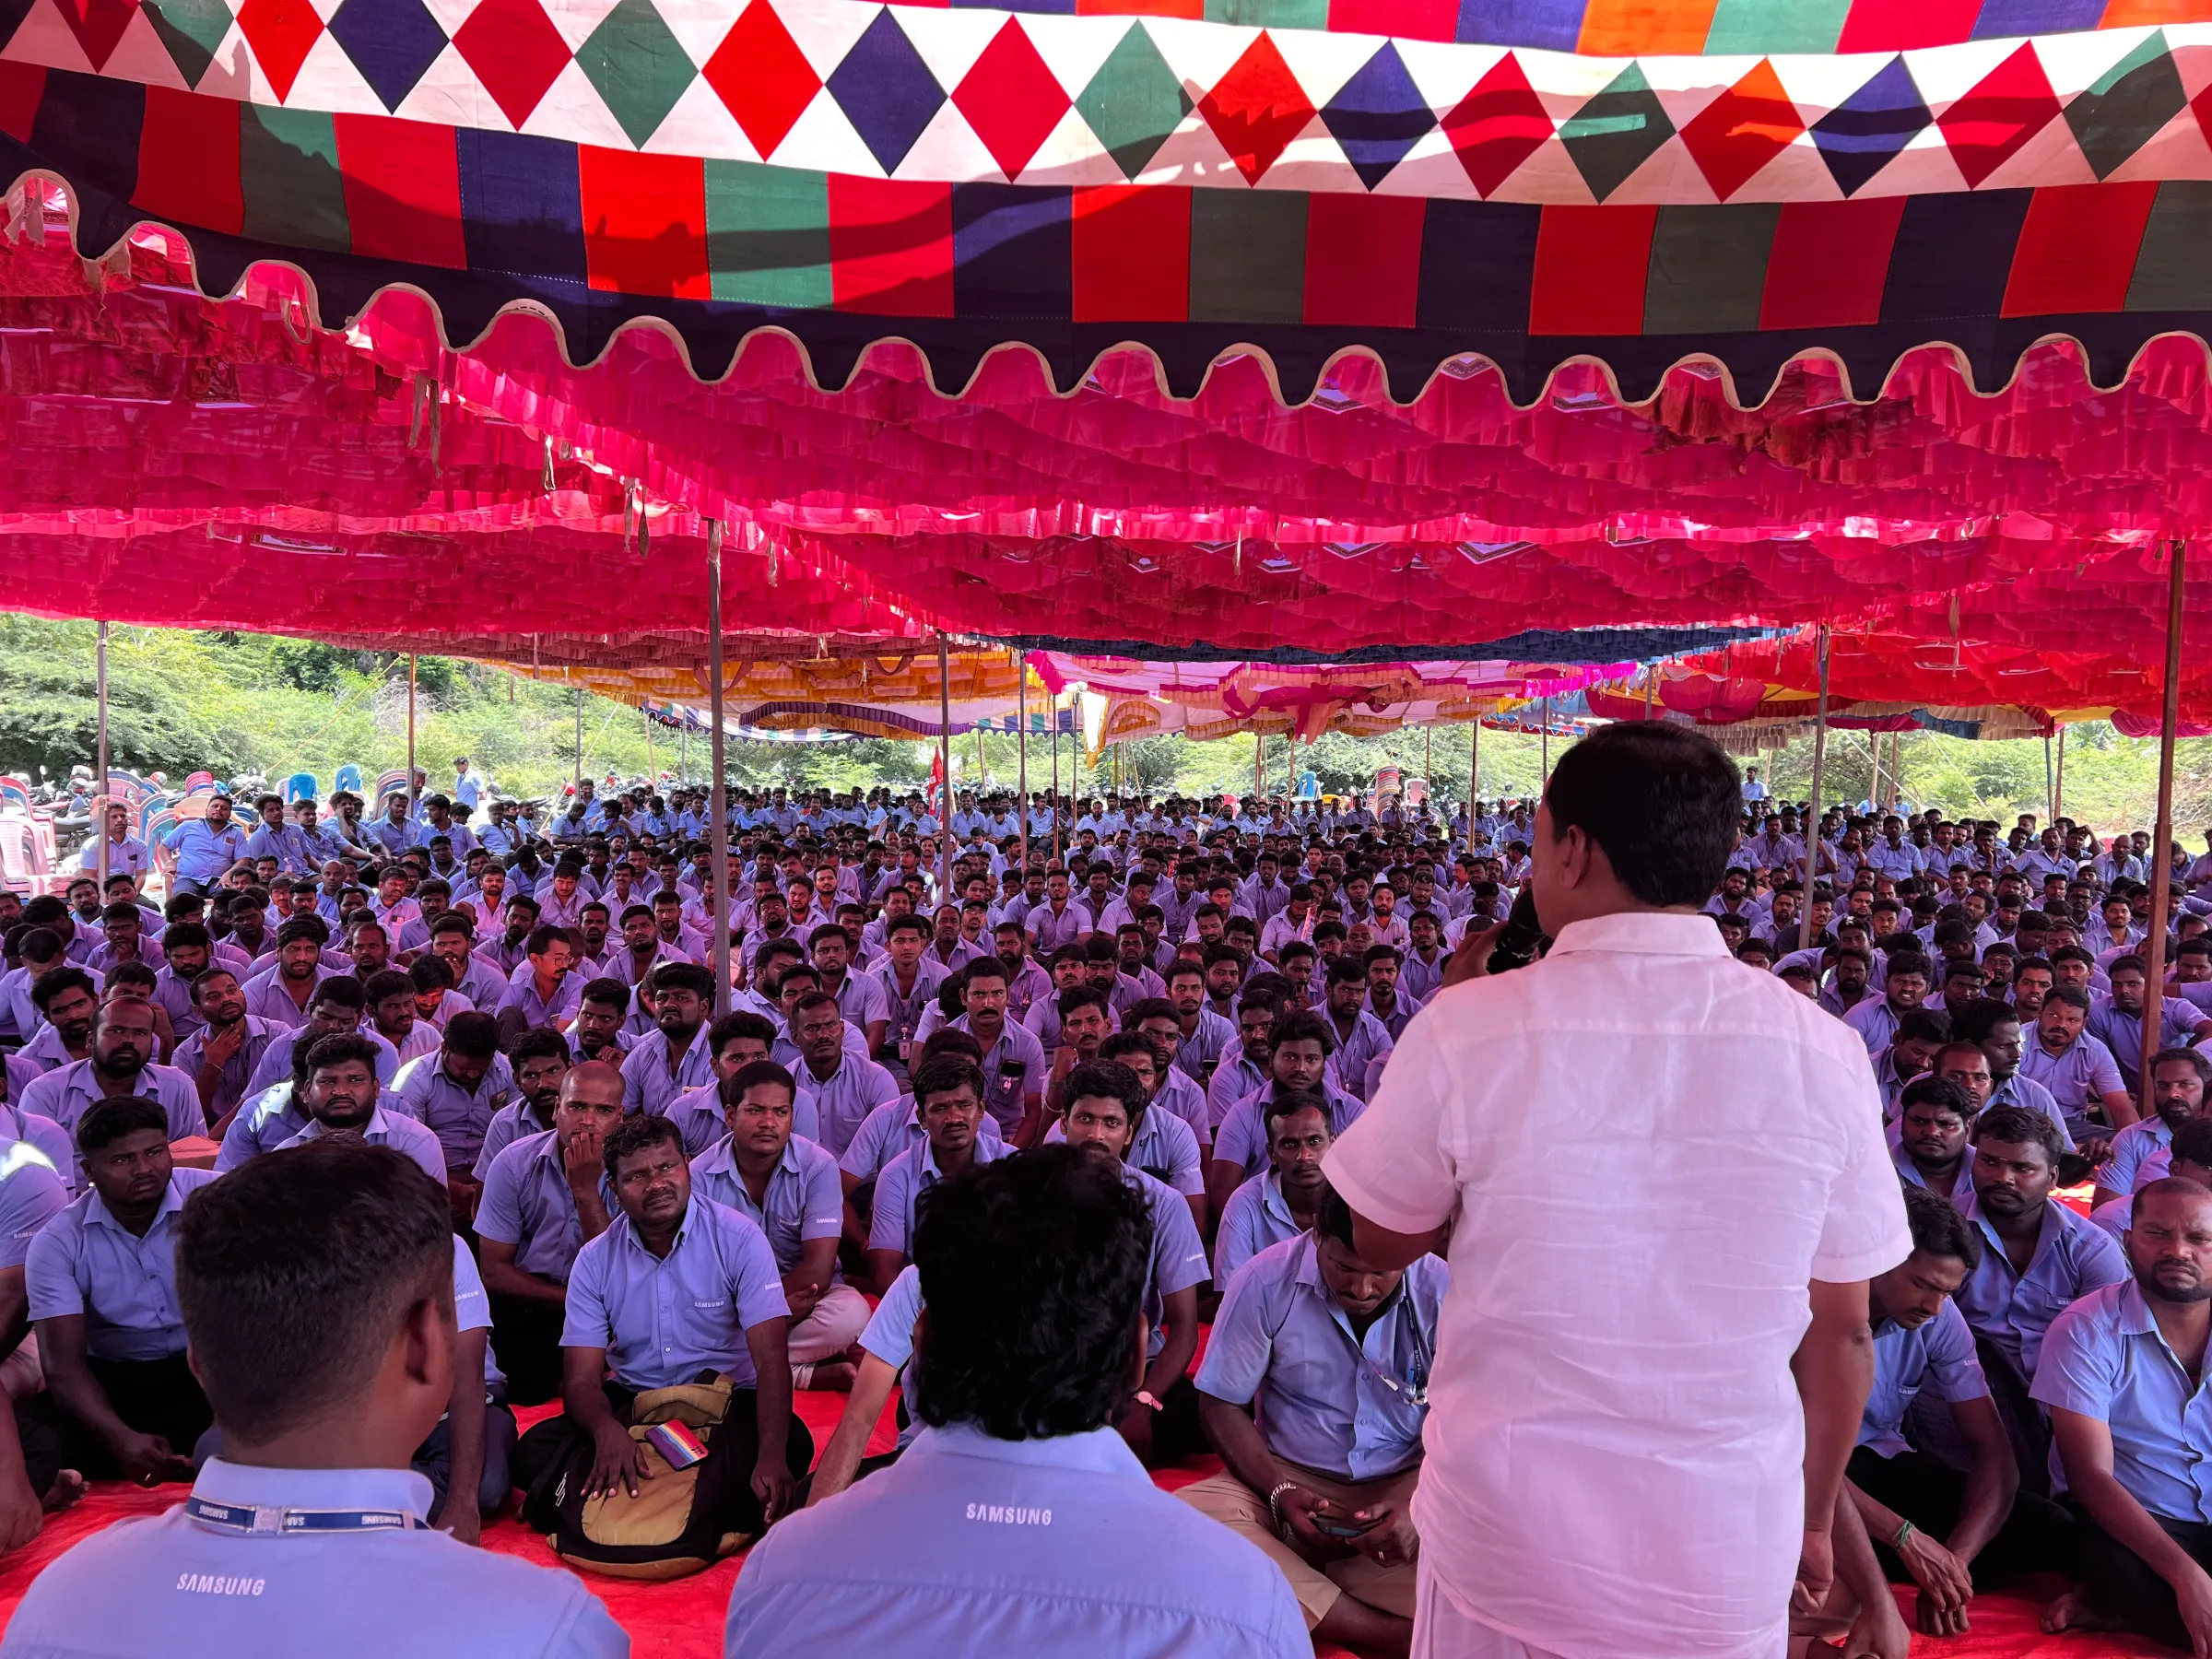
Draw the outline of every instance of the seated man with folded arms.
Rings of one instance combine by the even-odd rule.
[[[580,1250],[571,1276],[562,1338],[564,1402],[571,1422],[591,1434],[596,1450],[585,1488],[590,1492],[634,1491],[650,1472],[645,1445],[629,1435],[631,1404],[638,1393],[727,1375],[735,1384],[715,1439],[750,1476],[746,1486],[733,1484],[719,1521],[724,1533],[757,1534],[790,1508],[796,1481],[813,1462],[812,1436],[791,1411],[792,1386],[786,1339],[789,1317],[773,1252],[759,1226],[693,1191],[678,1133],[666,1118],[641,1113],[618,1124],[604,1139],[604,1169],[618,1206],[607,1228]]]
[[[560,1339],[571,1268],[582,1244],[605,1230],[615,1207],[603,1166],[603,1139],[623,1120],[621,1074],[605,1063],[588,1062],[565,1072],[549,1129],[520,1137],[500,1153],[486,1171],[476,1223],[482,1271],[492,1316],[491,1342],[515,1405],[537,1405],[554,1397],[561,1387]]]
[[[306,1088],[300,1100],[310,1121],[296,1134],[278,1144],[277,1150],[306,1144],[335,1131],[349,1132],[369,1145],[387,1145],[406,1155],[434,1180],[445,1180],[443,1149],[433,1133],[405,1114],[382,1110],[375,1067],[377,1051],[362,1035],[353,1034],[319,1038],[306,1054]]]
[[[1215,1244],[1215,1288],[1225,1292],[1236,1270],[1265,1249],[1312,1230],[1326,1187],[1321,1162],[1333,1140],[1324,1099],[1315,1092],[1277,1090],[1263,1113],[1268,1137],[1269,1167],[1236,1188],[1224,1206]]]
[[[206,1396],[187,1360],[185,1331],[177,1300],[174,1258],[178,1216],[187,1194],[218,1179],[211,1171],[173,1168],[168,1118],[154,1100],[126,1097],[96,1102],[76,1124],[76,1139],[88,1190],[45,1225],[29,1247],[25,1265],[29,1316],[36,1326],[48,1392],[68,1419],[64,1432],[69,1465],[95,1477],[123,1477],[146,1487],[191,1477],[191,1447],[212,1420]]]
[[[939,1188],[914,1240],[919,1288],[929,1311],[914,1337],[913,1411],[925,1426],[895,1465],[782,1523],[750,1551],[730,1599],[724,1659],[772,1659],[877,1644],[903,1653],[970,1653],[982,1631],[1017,1632],[1022,1659],[1310,1659],[1312,1647],[1282,1575],[1249,1545],[1154,1488],[1112,1426],[1125,1416],[1147,1338],[1143,1304],[1153,1281],[1151,1206],[1122,1178],[1069,1148],[1046,1147],[959,1175]]]
[[[1909,1188],[1924,1189],[1963,1206],[1973,1194],[1970,1134],[1974,1113],[1966,1092],[1957,1084],[1935,1076],[1922,1076],[1905,1086],[1900,1114],[1888,1130],[1891,1157],[1902,1182]]]
[[[842,1389],[850,1386],[855,1369],[845,1357],[867,1323],[870,1312],[865,1297],[842,1282],[837,1267],[838,1243],[842,1234],[843,1203],[836,1159],[818,1143],[794,1134],[794,1082],[786,1069],[763,1058],[743,1065],[717,1086],[725,1112],[726,1135],[715,1146],[690,1159],[693,1193],[742,1214],[763,1230],[775,1255],[792,1323],[787,1340],[794,1388]]]
[[[1138,1079],[1145,1103],[1136,1112],[1125,1161],[1183,1195],[1201,1235],[1206,1230],[1207,1214],[1197,1144],[1186,1123],[1159,1106],[1156,1093],[1164,1072],[1159,1052],[1153,1040],[1138,1032],[1124,1031],[1108,1036],[1099,1046],[1097,1059],[1124,1065]],[[1054,1123],[1044,1135],[1047,1142],[1066,1138],[1062,1124]]]
[[[924,1139],[888,1161],[877,1178],[869,1223],[867,1259],[871,1278],[878,1295],[886,1293],[912,1256],[912,1242],[921,1202],[942,1181],[968,1168],[1010,1155],[1005,1143],[982,1135],[984,1081],[980,1066],[965,1059],[944,1055],[926,1061],[914,1074],[913,1109]]]
[[[2112,1136],[2110,1158],[2097,1169],[2092,1209],[2125,1197],[2166,1173],[2174,1135],[2180,1128],[2204,1114],[2207,1085],[2212,1083],[2212,1059],[2193,1047],[2163,1050],[2151,1062],[2153,1112]]]
[[[2019,1472],[1975,1350],[1974,1337],[1951,1299],[1986,1253],[1982,1240],[1953,1206],[1923,1189],[1908,1188],[1904,1197],[1915,1248],[1907,1261],[1869,1281],[1874,1336],[1874,1379],[1847,1473],[1846,1495],[1890,1580],[1918,1584],[1917,1623],[1924,1635],[1958,1635],[1969,1630],[1969,1602],[1980,1591],[2004,1588],[2026,1572],[2057,1564],[2066,1524],[2065,1515],[2046,1499],[2018,1494]],[[1913,1448],[1906,1435],[1907,1413],[1925,1388],[1947,1407],[1970,1466],[1962,1472]]]
[[[1128,1067],[1112,1060],[1081,1066],[1066,1079],[1062,1124],[1066,1141],[1119,1168],[1124,1180],[1142,1194],[1152,1215],[1151,1277],[1143,1307],[1150,1327],[1143,1387],[1116,1428],[1142,1459],[1166,1463],[1204,1449],[1196,1394],[1185,1371],[1196,1350],[1198,1332],[1197,1293],[1208,1276],[1203,1240],[1187,1206],[1170,1187],[1128,1161],[1137,1122],[1145,1111],[1144,1088]]]
[[[2057,1455],[2077,1522],[2073,1589],[2044,1611],[2045,1630],[2134,1630],[2166,1645],[2202,1653],[2212,1650],[2212,1502],[2203,1473],[2212,1459],[2212,1428],[2201,1382],[2212,1333],[2212,1193],[2194,1182],[2169,1176],[2133,1194],[2126,1243],[2127,1277],[2084,1295],[2054,1318],[2043,1346],[2032,1395],[2050,1411]]]
[[[189,1504],[90,1536],[46,1570],[16,1611],[0,1653],[85,1653],[139,1659],[221,1653],[532,1654],[537,1659],[620,1659],[629,1640],[572,1576],[463,1545],[422,1523],[433,1506],[431,1486],[408,1465],[456,1394],[455,1250],[441,1191],[390,1150],[325,1143],[259,1160],[195,1194],[177,1229],[174,1281],[194,1359],[224,1436],[224,1453],[200,1470]]]
[[[1432,1253],[1389,1273],[1371,1267],[1356,1253],[1348,1208],[1324,1184],[1316,1229],[1260,1252],[1237,1272],[1218,1314],[1197,1381],[1202,1423],[1224,1466],[1221,1473],[1181,1490],[1182,1499],[1246,1538],[1275,1561],[1291,1585],[1314,1639],[1368,1651],[1404,1652],[1410,1640],[1418,1542],[1412,1512],[1439,1309],[1451,1277],[1446,1265]]]

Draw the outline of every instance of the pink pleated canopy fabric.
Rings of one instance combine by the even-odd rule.
[[[0,571],[19,607],[68,615],[383,639],[516,660],[552,649],[586,660],[703,658],[707,520],[726,525],[724,625],[790,653],[957,634],[1173,653],[1466,649],[1522,632],[1645,625],[1851,626],[1916,639],[2154,660],[2166,541],[2212,527],[2212,397],[2203,345],[2178,335],[2152,342],[2118,389],[2095,387],[2069,341],[2036,347],[2000,393],[1979,396],[1945,348],[1910,354],[1867,403],[1825,358],[1796,360],[1757,409],[1739,408],[1717,371],[1679,367],[1647,403],[1620,406],[1598,366],[1571,363],[1524,408],[1487,364],[1456,360],[1401,405],[1369,359],[1339,359],[1311,402],[1286,407],[1256,357],[1226,354],[1194,397],[1170,397],[1144,353],[1108,356],[1072,394],[1056,394],[1027,352],[994,354],[958,396],[935,389],[912,348],[880,344],[841,390],[820,389],[788,338],[756,335],[721,382],[700,382],[665,335],[628,330],[590,367],[570,365],[548,324],[511,312],[465,352],[447,348],[419,298],[391,290],[344,333],[312,325],[289,272],[256,265],[229,299],[204,299],[163,233],[146,228],[106,262],[80,261],[54,226],[0,241]],[[2212,617],[2212,557],[2190,589],[2191,614]]]

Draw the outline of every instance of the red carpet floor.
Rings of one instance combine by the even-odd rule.
[[[724,1616],[742,1557],[677,1583],[641,1584],[615,1579],[590,1579],[592,1587],[632,1637],[634,1659],[720,1659]],[[2015,1596],[1989,1595],[1976,1600],[1972,1635],[1950,1640],[1915,1639],[1913,1653],[1930,1659],[2086,1659],[2089,1655],[2153,1655],[2170,1652],[2139,1641],[2104,1636],[2045,1636],[2037,1628],[2037,1603]],[[0,1559],[0,1621],[13,1609],[41,1569],[76,1541],[119,1520],[159,1513],[181,1500],[185,1488],[174,1485],[151,1493],[104,1481],[69,1512],[51,1520],[31,1547]],[[547,1564],[552,1559],[542,1538],[510,1518],[486,1531],[487,1547]],[[796,1409],[814,1432],[818,1446],[827,1441],[842,1410],[844,1395],[812,1393],[796,1395]],[[1218,1466],[1208,1460],[1156,1476],[1157,1483],[1169,1491],[1201,1477]],[[888,1412],[869,1446],[870,1453],[889,1450],[896,1438]],[[525,1426],[550,1412],[542,1407],[522,1413]]]

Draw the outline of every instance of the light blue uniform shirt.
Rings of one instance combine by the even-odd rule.
[[[142,841],[127,835],[122,841],[109,841],[109,869],[111,874],[121,872],[141,877],[152,866],[150,851]],[[84,843],[80,859],[80,870],[97,871],[100,843],[95,837]]]
[[[273,829],[265,824],[257,826],[245,839],[245,855],[257,861],[265,856],[278,860],[280,872],[288,876],[312,876],[319,873],[318,850],[296,825],[288,823]]]
[[[883,1168],[876,1185],[867,1246],[871,1250],[894,1250],[911,1259],[919,1201],[943,1178],[926,1136],[920,1144],[899,1155]],[[1010,1149],[998,1140],[978,1135],[974,1149],[974,1165],[982,1166],[1010,1155]]]
[[[1901,1430],[1905,1414],[1922,1388],[1932,1382],[1942,1400],[1954,1403],[1986,1397],[1991,1393],[1977,1356],[1973,1334],[1956,1306],[1947,1300],[1936,1315],[1912,1330],[1884,1319],[1874,1331],[1874,1375],[1856,1442],[1887,1459],[1912,1449]]]
[[[1957,1292],[1955,1301],[1970,1325],[2006,1355],[2024,1380],[2034,1378],[2044,1335],[2056,1315],[2078,1297],[2129,1277],[2124,1257],[2111,1236],[2054,1199],[2046,1202],[2035,1253],[2025,1273],[2015,1273],[1999,1239],[1973,1200],[1961,1206],[1961,1214],[1983,1233],[1983,1260]]]
[[[85,1316],[87,1353],[103,1359],[143,1361],[159,1359],[183,1351],[187,1340],[177,1299],[173,1254],[175,1224],[187,1193],[218,1178],[212,1171],[175,1169],[157,1216],[143,1238],[135,1237],[114,1221],[97,1191],[88,1190],[46,1225],[30,1245],[25,1260],[29,1316],[32,1321],[74,1314]]]
[[[1042,1046],[1035,1035],[1007,1018],[998,1040],[984,1054],[981,1065],[986,1085],[983,1104],[987,1117],[994,1123],[1002,1137],[1016,1131],[1024,1113],[1026,1098],[1032,1093],[1041,1095],[1049,1065]],[[966,1015],[951,1022],[950,1029],[974,1036]],[[1010,1061],[1021,1068],[1018,1077],[1006,1068]]]
[[[1224,1291],[1235,1271],[1268,1247],[1302,1236],[1304,1230],[1297,1224],[1282,1194],[1278,1172],[1271,1169],[1241,1183],[1223,1206],[1216,1240],[1214,1285]]]
[[[233,1465],[218,1458],[205,1465],[194,1485],[194,1499],[238,1511],[244,1527],[210,1526],[180,1504],[157,1517],[123,1521],[78,1543],[39,1575],[12,1619],[0,1651],[15,1659],[179,1659],[182,1656],[287,1653],[345,1659],[399,1654],[465,1653],[471,1659],[628,1659],[629,1639],[573,1574],[466,1546],[420,1524],[432,1505],[432,1487],[424,1477],[406,1469],[289,1469]],[[409,1512],[417,1525],[358,1530],[286,1530],[277,1514],[283,1511]]]
[[[1379,1057],[1387,1060],[1395,1044],[1386,1025],[1363,1006],[1359,1011],[1350,1038],[1338,1039],[1338,1047],[1330,1061],[1340,1088],[1365,1100],[1365,1080],[1371,1064]],[[1324,1013],[1333,1039],[1338,1031],[1334,1016]]]
[[[286,1080],[246,1099],[226,1130],[214,1166],[216,1173],[225,1173],[261,1154],[274,1149],[307,1125],[308,1118],[295,1104],[288,1075]]]
[[[192,819],[177,824],[163,839],[163,845],[176,855],[178,878],[210,886],[246,854],[246,834],[235,821],[227,823],[218,833],[203,819]]]
[[[603,1348],[618,1382],[638,1391],[688,1382],[704,1371],[726,1374],[742,1389],[757,1380],[744,1334],[755,1325],[790,1314],[773,1253],[759,1228],[731,1209],[694,1194],[666,1258],[655,1258],[641,1242],[628,1216],[617,1212],[608,1230],[580,1251],[570,1276],[562,1346]]]
[[[862,1058],[848,1049],[841,1053],[838,1069],[827,1079],[817,1077],[803,1061],[791,1066],[797,1084],[813,1095],[816,1102],[820,1142],[834,1154],[841,1156],[872,1110],[901,1099],[898,1085],[887,1069],[872,1061]]]
[[[1312,1645],[1286,1579],[1253,1545],[1157,1488],[1113,1430],[1026,1441],[1002,1441],[963,1425],[924,1430],[899,1462],[820,1507],[789,1515],[751,1549],[732,1595],[725,1631],[725,1659],[780,1659],[876,1645],[902,1655],[962,1655],[988,1650],[1031,1659],[1310,1659]]]
[[[515,1246],[515,1266],[556,1282],[567,1282],[584,1239],[554,1130],[547,1130],[517,1139],[494,1159],[484,1178],[476,1223],[478,1238]],[[599,1194],[611,1218],[619,1213],[611,1187],[603,1173]]]
[[[402,1066],[383,1104],[385,1108],[417,1119],[435,1133],[444,1147],[448,1168],[464,1171],[474,1166],[491,1118],[514,1094],[511,1070],[505,1055],[495,1055],[484,1077],[474,1089],[465,1089],[443,1069],[441,1050],[421,1055]]]
[[[1195,1384],[1201,1392],[1238,1406],[1255,1405],[1257,1425],[1274,1455],[1340,1479],[1364,1481],[1400,1472],[1419,1459],[1439,1309],[1450,1283],[1449,1268],[1432,1254],[1417,1259],[1360,1337],[1321,1277],[1316,1241],[1302,1234],[1263,1251],[1235,1274],[1216,1319]]]
[[[1205,1283],[1209,1276],[1208,1264],[1197,1226],[1183,1196],[1138,1168],[1123,1165],[1122,1177],[1145,1198],[1152,1222],[1147,1291],[1141,1307],[1147,1324],[1147,1355],[1157,1356],[1164,1345],[1165,1298]]]
[[[531,1112],[527,1102],[518,1099],[495,1113],[486,1130],[484,1142],[470,1175],[480,1184],[486,1180],[490,1166],[500,1153],[515,1141],[527,1135],[545,1133],[546,1129]]]
[[[668,1043],[665,1035],[657,1029],[640,1038],[621,1064],[625,1113],[647,1112],[665,1116],[670,1103],[686,1092],[714,1081],[707,1024],[701,1023],[680,1058],[676,1075],[672,1078],[667,1063]]]
[[[276,1032],[263,1051],[246,1089],[247,1097],[255,1097],[271,1088],[289,1084],[297,1044],[305,1040],[311,1048],[316,1039],[308,1035],[308,1028],[302,1025]],[[377,1050],[375,1071],[381,1088],[391,1088],[401,1065],[400,1056],[390,1041],[365,1021],[354,1033],[369,1041]]]
[[[1185,1196],[1203,1195],[1205,1189],[1203,1168],[1195,1137],[1187,1123],[1160,1107],[1157,1100],[1146,1111],[1124,1161],[1148,1173]],[[1044,1138],[1047,1143],[1065,1143],[1064,1124],[1055,1120],[1047,1130]]]
[[[45,1150],[25,1140],[0,1142],[0,1268],[24,1266],[31,1244],[46,1224],[67,1207],[70,1198],[60,1168]]]
[[[248,1092],[248,1084],[269,1046],[280,1033],[251,1014],[245,1016],[246,1032],[235,1053],[221,1069],[213,1100],[207,1109],[218,1120],[239,1104]],[[172,1057],[174,1067],[196,1083],[208,1030],[205,1028],[179,1043]]]
[[[836,1160],[815,1142],[794,1135],[769,1177],[761,1205],[755,1206],[735,1166],[734,1147],[726,1134],[723,1140],[690,1162],[694,1194],[730,1208],[759,1227],[771,1244],[781,1275],[798,1266],[806,1241],[842,1235],[842,1194]],[[831,1282],[840,1282],[833,1264]]]
[[[2057,1126],[2064,1151],[2077,1150],[2077,1145],[2064,1112],[2043,1084],[2016,1075],[1994,1088],[1984,1112],[2009,1105],[2039,1112]]]
[[[92,1060],[77,1061],[48,1073],[26,1086],[18,1103],[25,1112],[49,1119],[65,1131],[74,1146],[77,1124],[86,1112],[102,1097],[92,1071]],[[193,1081],[182,1072],[168,1066],[150,1065],[144,1067],[134,1083],[133,1094],[154,1100],[164,1110],[171,1140],[206,1135],[208,1125]]]
[[[534,967],[526,957],[510,972],[506,989],[493,1012],[514,1008],[521,1010],[527,1027],[551,1026],[572,1018],[579,1007],[584,978],[572,971],[563,974],[549,1001],[540,997],[536,989]]]
[[[2058,1315],[2048,1333],[2030,1394],[2036,1401],[2106,1423],[2112,1434],[2113,1477],[2154,1516],[2212,1525],[2212,1403],[2204,1382],[2194,1384],[2157,1327],[2140,1289],[2132,1278],[2091,1291]],[[2061,1474],[2055,1450],[2052,1460],[2054,1476]]]
[[[862,1348],[899,1371],[900,1385],[905,1386],[905,1373],[913,1351],[913,1330],[924,1305],[917,1266],[910,1264],[903,1268],[880,1300],[859,1339]],[[898,1448],[903,1452],[921,1430],[920,1420],[911,1417],[899,1434]]]
[[[1212,1158],[1241,1165],[1247,1178],[1267,1169],[1269,1159],[1264,1110],[1274,1095],[1273,1082],[1236,1101],[1217,1125]],[[1346,1092],[1332,1079],[1324,1081],[1332,1136],[1340,1136],[1365,1111],[1365,1103]]]
[[[2069,1129],[2078,1135],[2088,1127],[2087,1109],[2107,1092],[2124,1092],[2124,1085],[2113,1057],[2104,1044],[2085,1031],[2062,1053],[2052,1055],[2031,1033],[2025,1045],[2018,1076],[2043,1085],[2066,1115]]]
[[[897,1097],[869,1112],[839,1158],[841,1171],[864,1182],[876,1179],[893,1159],[926,1141],[926,1135],[920,1125],[918,1109],[911,1097]],[[985,1114],[980,1126],[981,1139],[1000,1140],[995,1122]]]
[[[2129,1194],[2168,1173],[2171,1160],[2171,1133],[2164,1119],[2155,1114],[2121,1129],[2112,1139],[2110,1160],[2096,1174],[2097,1184],[2122,1194]]]
[[[276,1028],[296,1029],[306,1025],[308,1009],[294,1002],[282,982],[282,970],[279,964],[253,974],[242,983],[248,1013]],[[323,981],[345,976],[325,959],[319,962],[312,982],[318,986]],[[312,1006],[313,994],[311,988],[308,1006]]]
[[[420,1124],[400,1113],[388,1113],[380,1106],[372,1111],[370,1121],[359,1132],[365,1144],[388,1147],[405,1155],[434,1181],[443,1184],[447,1177],[442,1148],[436,1136]],[[276,1150],[307,1145],[328,1133],[321,1122],[310,1121],[300,1131],[277,1144]]]

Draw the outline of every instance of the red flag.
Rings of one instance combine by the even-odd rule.
[[[943,793],[945,779],[942,750],[934,750],[932,756],[932,764],[927,797],[933,811],[939,818],[941,823],[945,821]]]

